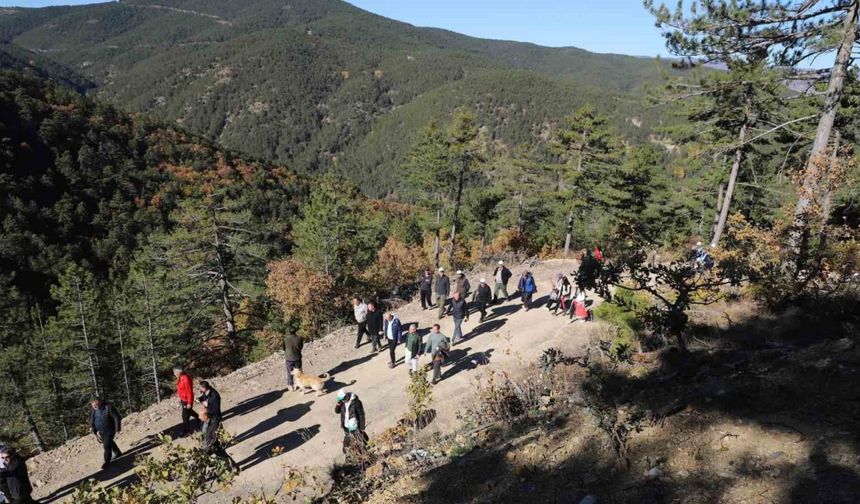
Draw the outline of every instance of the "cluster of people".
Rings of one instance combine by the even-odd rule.
[[[551,291],[551,292],[545,308],[555,315],[562,314],[568,316],[569,322],[584,321],[590,320],[591,316],[586,304],[586,295],[585,291],[577,286],[562,273],[558,272],[556,276],[556,280]]]

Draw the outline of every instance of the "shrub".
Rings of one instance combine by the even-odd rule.
[[[622,289],[617,289],[613,302],[603,303],[594,310],[594,317],[611,325],[614,329],[606,339],[609,344],[609,355],[615,360],[628,360],[631,354],[640,347],[639,336],[644,328],[643,322],[637,317],[637,312],[646,309],[651,305],[649,297],[645,294]]]

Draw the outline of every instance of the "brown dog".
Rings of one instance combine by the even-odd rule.
[[[323,374],[322,377],[315,376],[306,374],[297,368],[294,368],[291,372],[295,385],[294,390],[300,390],[304,393],[307,393],[309,389],[316,391],[318,397],[326,393],[325,386],[326,382],[330,377],[328,373]]]

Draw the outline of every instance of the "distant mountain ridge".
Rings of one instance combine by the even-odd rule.
[[[4,10],[0,17],[0,41],[34,52],[93,81],[98,94],[130,112],[146,112],[248,154],[290,165],[303,172],[338,171],[358,181],[366,193],[377,195],[396,190],[398,184],[391,179],[418,129],[430,120],[441,120],[459,105],[475,109],[495,140],[510,147],[541,141],[537,135],[584,103],[591,103],[612,117],[618,127],[644,139],[657,123],[637,97],[644,83],[657,81],[671,67],[649,58],[595,54],[578,48],[549,48],[527,43],[479,39],[436,28],[420,28],[373,14],[338,0],[254,0],[243,2],[224,0],[126,0],[86,6]],[[377,133],[381,128],[396,134],[380,144]]]

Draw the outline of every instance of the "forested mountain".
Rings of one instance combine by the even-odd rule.
[[[311,173],[333,170],[351,176],[367,194],[380,195],[401,189],[394,170],[403,160],[416,130],[432,119],[441,120],[461,105],[476,110],[489,134],[502,148],[514,149],[525,143],[542,143],[546,132],[583,103],[592,103],[628,136],[645,140],[658,124],[657,114],[641,106],[639,96],[643,83],[656,81],[667,67],[652,59],[596,54],[573,48],[546,48],[531,44],[477,39],[442,30],[419,28],[377,16],[338,0],[254,0],[249,2],[180,0],[153,2],[132,0],[79,7],[4,10],[0,18],[0,39],[72,68],[96,82],[100,96],[129,111],[149,113],[231,148]]]

